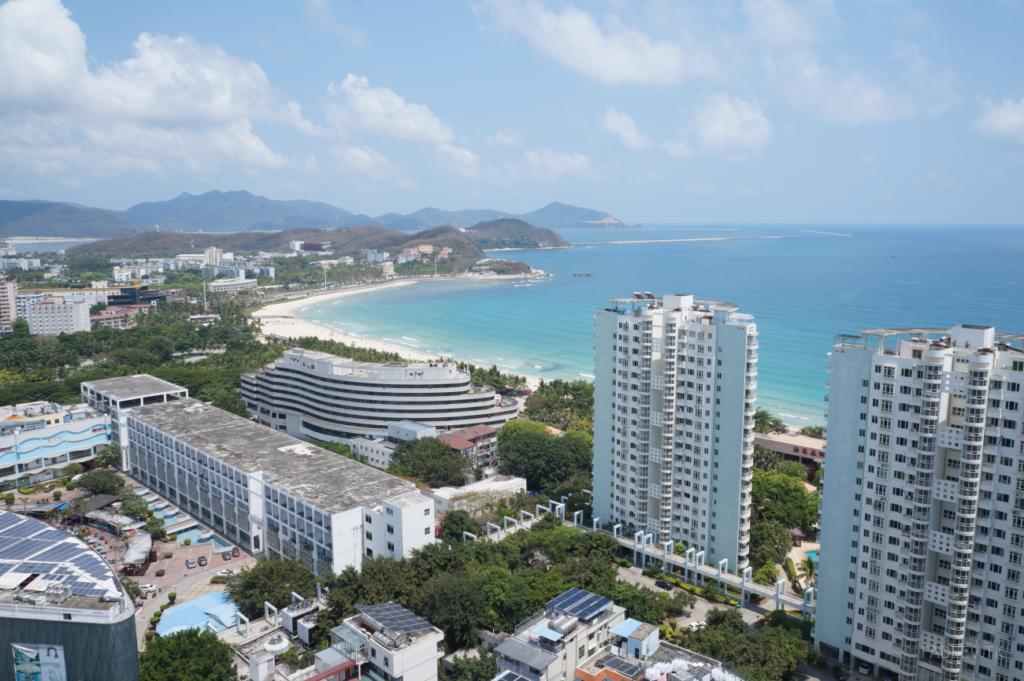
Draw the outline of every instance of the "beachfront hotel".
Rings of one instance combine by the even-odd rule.
[[[696,299],[691,295],[667,294],[661,299],[635,293],[633,298],[613,299],[610,307],[596,311],[595,336],[594,514],[604,523],[621,524],[622,534],[649,533],[657,546],[666,541],[679,542],[703,552],[707,564],[727,560],[730,571],[748,566],[757,351],[757,332],[752,316],[738,313],[736,304]]]
[[[816,639],[823,656],[858,670],[866,666],[872,675],[904,681],[1019,680],[1024,678],[1024,583],[1024,454],[1021,431],[1024,375],[1024,336],[997,333],[993,327],[958,325],[951,328],[883,328],[836,336],[831,353],[828,403],[828,458],[825,466]]]
[[[132,476],[192,515],[226,539],[252,553],[296,559],[317,574],[340,573],[350,565],[360,570],[363,557],[385,556],[400,559],[434,541],[434,500],[420,493],[413,484],[373,468],[191,398],[183,398],[123,409],[128,442],[128,458]]]
[[[241,378],[242,395],[248,410],[261,424],[301,439],[344,441],[355,437],[387,438],[389,425],[406,420],[434,427],[438,431],[457,430],[477,425],[499,428],[516,414],[516,401],[500,398],[492,389],[471,385],[469,372],[460,370],[453,361],[367,363],[322,352],[294,348],[285,352],[283,357],[254,373],[243,374]]]

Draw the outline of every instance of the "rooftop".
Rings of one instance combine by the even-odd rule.
[[[81,383],[85,386],[102,393],[115,402],[122,400],[140,398],[168,392],[185,390],[182,387],[157,378],[147,374],[128,376],[97,380]]]
[[[39,521],[5,511],[0,511],[0,604],[16,605],[20,602],[28,601],[38,606],[100,610],[110,610],[120,607],[119,602],[124,594],[113,571],[99,554],[84,542],[73,536]]]
[[[474,447],[473,443],[453,432],[438,436],[438,440],[444,442],[457,451],[463,451]]]
[[[191,398],[139,407],[133,410],[132,415],[140,421],[164,432],[186,444],[246,473],[265,472],[267,481],[275,487],[330,514],[334,514],[360,507],[369,507],[407,492],[416,492],[415,485],[353,460],[257,424],[251,421]]]
[[[452,435],[456,435],[465,439],[470,440],[484,436],[495,436],[497,431],[493,428],[484,424],[479,424],[451,432]]]

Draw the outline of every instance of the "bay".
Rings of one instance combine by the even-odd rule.
[[[297,313],[299,317],[424,352],[451,353],[474,362],[546,378],[593,379],[593,314],[611,298],[631,296],[633,292],[680,293],[738,304],[742,313],[753,314],[760,335],[758,403],[795,425],[822,425],[828,358],[834,336],[877,327],[947,327],[959,323],[994,325],[999,332],[1024,333],[1024,229],[1016,227],[960,226],[770,226],[661,224],[637,230],[566,230],[561,234],[572,243],[602,242],[568,249],[492,252],[491,256],[517,259],[554,275],[549,278],[519,281],[428,282],[361,294],[309,306]],[[618,244],[602,243],[618,241],[767,236],[791,236],[797,238]],[[814,234],[803,230],[843,233],[851,237]],[[574,272],[591,272],[589,277],[572,276]]]

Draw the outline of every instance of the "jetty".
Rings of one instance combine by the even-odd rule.
[[[590,277],[592,273],[588,272],[574,272],[573,275],[574,277],[578,276],[583,277]]]

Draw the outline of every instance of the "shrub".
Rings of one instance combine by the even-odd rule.
[[[147,642],[151,641],[155,638],[156,634],[155,632],[151,631],[145,633],[145,639]]]
[[[173,604],[175,602],[177,595],[175,592],[172,592],[168,594],[168,598],[169,602]]]
[[[21,487],[23,488],[18,488],[18,492],[27,495],[33,494],[34,493],[32,487]]]
[[[171,607],[170,604],[164,604],[160,606],[159,610],[161,613],[168,608]]]
[[[211,578],[210,583],[213,584],[224,584],[228,582],[228,577],[224,576],[216,575]]]
[[[75,489],[76,487],[76,483],[72,481],[68,481],[65,486],[67,491],[71,491]]]
[[[184,543],[185,546],[189,546],[191,543],[191,538],[186,538],[183,543]]]
[[[797,573],[794,562],[791,558],[787,557],[785,564],[785,568],[787,575],[791,581],[796,582],[797,577]]]
[[[176,542],[177,540],[177,535],[175,534],[173,534],[169,536],[169,538],[172,542]]]
[[[167,559],[171,559],[173,556],[173,552],[167,552],[164,554],[164,558]]]
[[[156,625],[160,620],[160,616],[158,615],[156,616],[151,617],[149,621],[151,625]]]
[[[61,499],[62,497],[62,492],[59,490],[55,490],[52,495],[54,500],[56,501]]]

